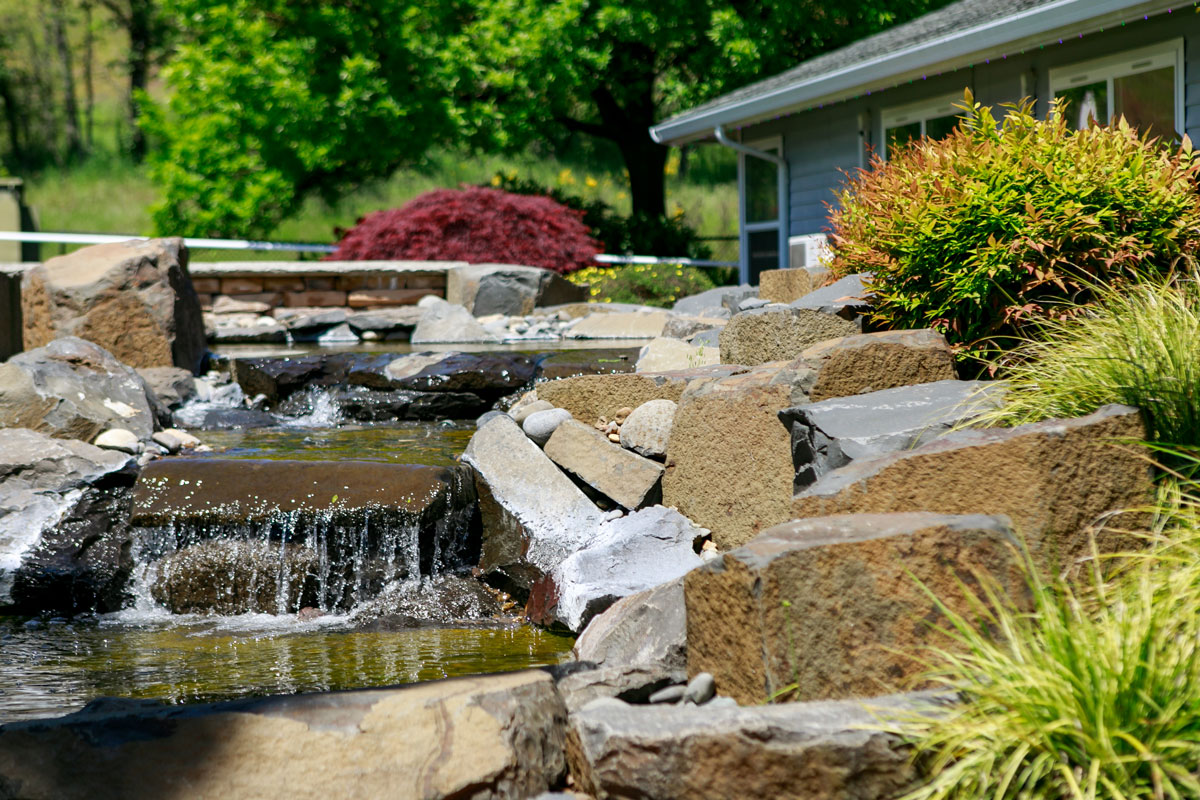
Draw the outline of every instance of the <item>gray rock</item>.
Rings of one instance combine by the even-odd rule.
[[[482,427],[492,419],[498,416],[507,416],[504,412],[496,410],[491,410],[480,416],[476,421],[476,427],[477,429]]]
[[[719,350],[690,344],[675,338],[660,337],[654,339],[642,348],[635,368],[635,372],[659,372],[692,369],[719,363]]]
[[[792,453],[796,472],[795,491],[800,492],[822,476],[859,458],[867,458],[909,449],[934,439],[1002,401],[1004,385],[993,382],[946,380],[827,400],[785,409],[779,412],[780,420],[792,431]]]
[[[609,440],[605,433],[568,417],[556,427],[543,449],[556,464],[591,488],[607,497],[625,509],[633,510],[658,502],[661,498],[661,481],[664,469],[662,465],[627,450]],[[542,414],[548,415],[556,412],[540,412],[526,420],[527,427]]]
[[[514,421],[521,425],[531,415],[538,412],[552,410],[556,407],[547,401],[541,400],[534,400],[515,407],[511,411]]]
[[[288,334],[285,328],[277,322],[268,317],[260,317],[261,323],[225,325],[220,324],[208,327],[208,340],[215,344],[281,344],[286,343]]]
[[[695,346],[709,348],[715,348],[719,350],[722,327],[703,331],[690,338],[689,343]]]
[[[351,313],[346,316],[346,322],[361,336],[367,333],[376,334],[382,341],[408,340],[412,332],[424,311],[416,306],[402,306],[398,307]]]
[[[421,299],[419,305],[424,311],[411,336],[412,344],[447,343],[499,343],[501,339],[485,330],[466,308],[448,303],[431,295]]]
[[[681,668],[669,668],[659,665],[641,664],[605,666],[573,672],[559,681],[558,687],[569,711],[576,711],[597,698],[610,697],[631,703],[646,703],[657,692],[664,688],[678,684],[681,690],[687,678],[686,670]]]
[[[315,342],[322,345],[345,344],[349,344],[359,342],[359,335],[345,322],[327,329],[315,337]]]
[[[685,340],[689,339],[697,333],[706,330],[723,327],[730,315],[727,310],[722,309],[722,316],[694,316],[673,314],[669,319],[661,334],[665,337]]]
[[[801,703],[752,707],[673,705],[632,706],[615,699],[597,700],[570,715],[568,761],[579,788],[600,800],[623,797],[701,800],[735,798],[798,798],[891,800],[911,787],[916,775],[905,749],[895,736],[881,732],[877,713],[903,713],[924,707],[925,697],[900,695],[859,701]]]
[[[206,705],[159,705],[101,702],[66,717],[6,725],[0,729],[0,784],[20,787],[19,795],[30,800],[147,800],[178,796],[182,785],[188,797],[259,797],[466,798],[516,800],[547,791],[565,779],[565,708],[548,673],[532,670],[505,674],[454,679],[393,688],[259,698]]]
[[[688,691],[688,684],[679,684],[663,688],[650,695],[648,699],[648,703],[653,704],[674,703],[684,699]]]
[[[149,367],[136,370],[149,388],[167,408],[174,410],[196,395],[196,384],[192,373],[185,369],[173,367]]]
[[[654,310],[619,313],[608,311],[592,313],[572,324],[565,334],[568,338],[601,339],[650,339],[661,336],[669,317],[668,313],[659,309]]]
[[[755,308],[760,308],[772,303],[769,300],[757,297],[748,297],[740,302],[737,306],[737,311],[743,311]]]
[[[125,428],[142,440],[148,440],[167,413],[152,395],[141,376],[96,344],[74,337],[63,337],[45,346],[16,355],[0,366],[0,427],[25,427],[59,437],[90,441],[108,428]]]
[[[133,480],[119,481],[114,476],[127,468],[130,456],[74,440],[58,439],[23,428],[0,429],[0,605],[15,603],[24,614],[54,609],[72,613],[79,610],[117,611],[130,564],[127,550],[122,555],[122,544],[128,542],[128,508],[121,505],[120,491]]]
[[[692,544],[703,532],[675,510],[656,506],[605,523],[599,527],[585,547],[562,561],[547,581],[538,584],[527,608],[530,618],[542,624],[556,622],[573,631],[581,631],[593,617],[607,609],[621,598],[662,584],[682,576],[702,563]]]
[[[649,458],[661,459],[665,457],[677,404],[671,400],[661,399],[649,401],[635,408],[620,428],[620,442],[622,446]]]
[[[711,316],[729,313],[729,309],[723,306],[723,299],[726,294],[735,293],[739,291],[747,292],[743,297],[754,293],[754,287],[745,285],[738,287],[722,286],[703,292],[681,298],[674,303],[672,309],[675,313],[696,316]]]
[[[576,641],[574,652],[578,659],[607,666],[652,665],[670,671],[685,672],[687,648],[685,603],[682,577],[624,597],[591,619]]]
[[[116,450],[131,454],[137,454],[141,449],[141,442],[135,434],[123,428],[114,428],[103,432],[97,436],[93,442],[95,446],[105,449]]]
[[[153,441],[165,449],[167,453],[172,454],[179,452],[183,445],[183,440],[176,436],[173,432],[163,431],[157,431],[152,436]]]
[[[564,409],[553,408],[543,411],[536,411],[527,415],[521,424],[524,432],[528,437],[540,446],[545,446],[558,427],[572,418],[571,413]]]
[[[790,303],[791,308],[814,310],[837,315],[847,319],[853,319],[869,310],[871,294],[864,286],[864,281],[870,277],[867,272],[844,277],[830,285],[812,292]]]
[[[520,599],[524,599],[535,581],[558,566],[566,557],[592,539],[602,520],[601,512],[511,419],[496,416],[475,432],[461,459],[474,469],[483,524],[481,568],[489,579]]]
[[[38,348],[61,336],[78,336],[98,344],[123,362],[135,367],[176,366],[196,373],[205,354],[205,337],[200,305],[187,271],[188,253],[182,239],[157,239],[145,241],[138,240],[87,247],[34,266],[25,272],[21,289],[25,349]]]
[[[689,680],[681,699],[685,702],[701,705],[709,701],[715,695],[715,683],[713,675],[707,672],[700,672]]]
[[[522,316],[531,313],[534,308],[586,301],[586,297],[581,289],[550,270],[530,266],[495,264],[476,264],[465,266],[457,266],[447,270],[447,301],[463,306],[476,317],[498,314],[509,316]]]
[[[758,287],[744,284],[735,289],[727,286],[721,296],[721,305],[732,314],[737,312],[742,302],[747,299],[758,296]]]

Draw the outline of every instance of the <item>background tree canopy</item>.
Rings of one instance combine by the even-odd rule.
[[[664,167],[669,150],[650,141],[647,128],[667,115],[943,4],[946,0],[878,0],[835,4],[805,0],[784,3],[734,0],[484,0],[473,3],[421,3],[414,0],[348,0],[338,3],[278,0],[163,0],[179,22],[181,43],[163,74],[172,92],[166,105],[147,115],[145,127],[159,145],[151,153],[152,173],[165,192],[154,221],[163,233],[222,236],[267,234],[311,192],[332,197],[366,179],[385,176],[438,142],[466,143],[480,149],[521,149],[576,133],[615,143],[627,170],[634,214],[661,216],[664,211]]]

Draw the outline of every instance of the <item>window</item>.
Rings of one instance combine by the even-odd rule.
[[[741,247],[743,271],[742,280],[757,284],[760,271],[781,268],[783,228],[780,211],[779,170],[775,163],[743,153],[739,155],[739,176],[741,183]],[[777,155],[782,154],[782,139],[777,137],[771,139],[747,142],[751,148]]]
[[[1121,115],[1142,133],[1173,138],[1183,129],[1182,38],[1162,44],[1050,71],[1050,87],[1052,95],[1066,101],[1067,123],[1077,130],[1086,127],[1092,118],[1104,125]]]
[[[882,115],[883,142],[883,155],[885,159],[890,149],[922,137],[942,138],[950,133],[958,123],[958,117],[962,112],[954,105],[963,98],[961,94],[885,110]]]

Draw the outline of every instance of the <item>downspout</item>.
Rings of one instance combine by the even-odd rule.
[[[779,241],[778,245],[779,259],[778,268],[783,269],[789,266],[788,239],[788,231],[790,224],[788,180],[788,163],[782,156],[753,148],[728,138],[722,125],[717,125],[714,129],[714,137],[718,143],[742,154],[772,162],[777,165],[777,203],[779,211]],[[741,231],[740,261],[740,283],[748,283],[750,278],[749,259],[749,238],[743,227]],[[745,197],[739,198],[744,207]],[[742,213],[740,222],[745,219]]]

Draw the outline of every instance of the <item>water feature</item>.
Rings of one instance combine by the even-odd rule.
[[[176,704],[267,694],[385,685],[553,663],[567,656],[572,641],[524,625],[508,598],[469,577],[467,571],[475,562],[473,485],[456,461],[475,426],[462,420],[347,422],[324,388],[268,427],[197,431],[211,451],[151,463],[133,491],[133,606],[113,614],[72,618],[0,618],[0,722],[66,713],[99,696],[150,698]],[[206,394],[190,411],[242,409],[250,403],[236,383],[227,383]],[[575,369],[570,356],[558,369]],[[619,366],[617,358],[595,357]]]

